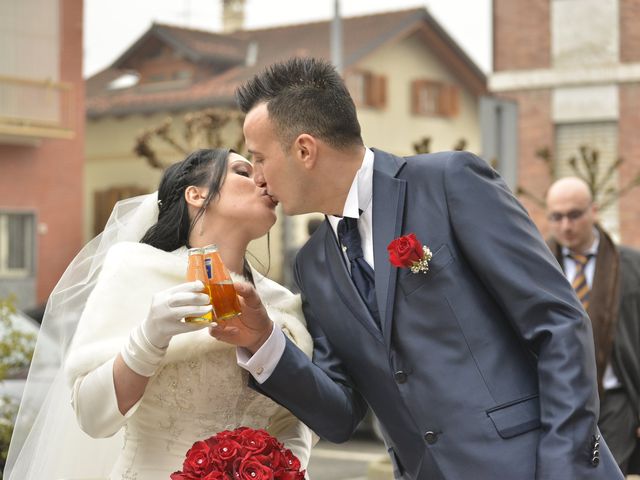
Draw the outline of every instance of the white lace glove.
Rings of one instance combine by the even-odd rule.
[[[186,317],[198,317],[210,312],[212,308],[207,294],[202,293],[204,286],[201,281],[187,282],[159,292],[153,296],[151,306],[146,319],[132,331],[127,342],[122,349],[121,354],[124,361],[132,370],[143,376],[149,377],[154,374],[165,354],[171,338],[175,335],[189,332],[208,327],[208,324],[187,323],[181,320]]]

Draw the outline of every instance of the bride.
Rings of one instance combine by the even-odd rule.
[[[274,203],[264,190],[254,185],[252,164],[237,153],[219,149],[197,151],[165,171],[158,193],[118,203],[104,233],[89,244],[72,263],[51,296],[40,335],[56,336],[62,352],[52,381],[43,373],[52,362],[37,348],[10,450],[5,475],[9,480],[95,478],[149,480],[163,478],[180,469],[186,452],[193,443],[223,430],[244,426],[266,429],[293,451],[305,469],[314,437],[308,428],[282,407],[248,387],[247,373],[236,366],[235,347],[212,339],[204,325],[181,322],[184,317],[201,315],[211,310],[201,282],[185,282],[187,248],[216,244],[223,260],[235,280],[253,282],[273,320],[309,356],[313,346],[303,321],[299,298],[251,268],[244,256],[249,242],[266,234],[276,219]]]

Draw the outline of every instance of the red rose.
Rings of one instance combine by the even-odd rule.
[[[263,464],[267,465],[275,469],[284,466],[283,453],[280,449],[274,449],[268,453],[263,453],[260,460]]]
[[[305,476],[305,471],[296,471],[280,470],[275,473],[274,478],[276,480],[304,480]]]
[[[228,480],[231,478],[221,471],[216,469],[203,476],[193,473],[184,473],[179,471],[174,473],[170,475],[170,480]]]
[[[215,442],[214,444],[209,444],[210,448],[213,452],[215,456],[222,460],[228,460],[233,458],[243,453],[243,447],[237,442],[230,438],[226,438],[219,442]]]
[[[171,474],[170,477],[171,480],[200,480],[202,476],[191,473],[185,473],[178,471]]]
[[[412,266],[414,262],[418,262],[422,259],[424,254],[422,245],[413,232],[409,234],[395,239],[387,246],[390,262],[395,266],[400,268]]]
[[[274,474],[273,469],[266,465],[264,465],[256,458],[248,454],[245,458],[236,460],[234,464],[233,473],[233,478],[240,480],[274,480]]]
[[[226,476],[223,472],[216,470],[211,472],[201,479],[202,480],[227,480],[231,477]]]
[[[299,471],[301,466],[299,459],[294,455],[290,449],[286,449],[283,453],[283,459],[281,463],[284,467],[285,465],[287,469]]]
[[[253,453],[268,453],[273,450],[282,447],[277,440],[264,430],[253,430],[245,429],[240,434],[240,442],[247,451]]]
[[[210,444],[221,441],[225,439],[230,439],[236,441],[238,441],[240,437],[240,432],[242,431],[247,427],[241,427],[236,430],[232,431],[226,430],[218,433],[214,436],[209,438],[205,441]]]
[[[186,474],[193,474],[203,476],[210,472],[213,466],[213,457],[212,452],[208,444],[202,440],[194,443],[190,450],[187,453],[186,458],[183,464],[183,472]]]

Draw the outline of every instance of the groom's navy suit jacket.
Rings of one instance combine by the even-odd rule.
[[[468,153],[447,152],[402,159],[375,149],[373,184],[373,231],[375,282],[382,329],[378,329],[352,282],[343,257],[328,221],[318,228],[297,256],[295,274],[302,293],[305,316],[315,343],[313,363],[289,341],[273,374],[258,388],[296,414],[321,436],[336,443],[347,440],[365,413],[367,403],[380,419],[397,478],[427,480],[578,480],[623,478],[597,429],[598,408],[593,341],[589,319],[530,218],[494,170],[482,160]],[[413,232],[433,253],[428,273],[414,273],[390,265],[386,248],[394,238]]]

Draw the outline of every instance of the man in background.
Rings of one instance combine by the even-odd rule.
[[[550,187],[547,197],[548,220],[552,235],[548,243],[592,321],[594,335],[599,392],[601,401],[599,427],[623,473],[640,473],[640,426],[639,417],[640,395],[640,252],[631,248],[615,245],[610,236],[597,222],[597,209],[588,185],[578,177],[566,177],[557,181]]]

